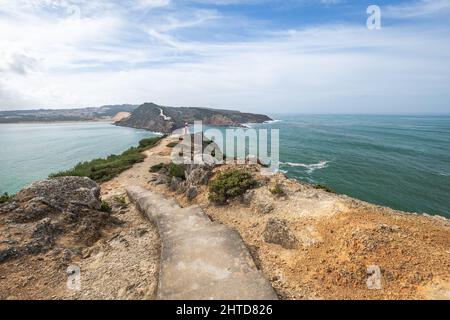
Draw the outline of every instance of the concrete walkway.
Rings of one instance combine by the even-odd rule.
[[[265,300],[278,299],[270,284],[256,268],[252,259],[239,234],[235,231],[223,225],[211,221],[199,207],[180,208],[174,200],[168,200],[160,195],[137,186],[127,187],[128,196],[142,212],[155,222],[159,230],[162,245],[161,252],[161,260],[157,298],[162,299],[182,300],[215,299],[240,300],[244,299]]]

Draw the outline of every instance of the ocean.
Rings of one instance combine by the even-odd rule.
[[[108,123],[96,122],[80,122],[76,123],[25,124],[0,124],[0,192],[14,193],[35,180],[47,178],[49,174],[71,168],[79,162],[120,153],[132,146],[136,145],[141,139],[155,135],[147,131],[114,126]]]
[[[377,116],[355,115],[272,115],[273,118],[281,121],[260,125],[251,125],[255,128],[275,128],[280,130],[280,168],[287,176],[316,184],[323,184],[340,193],[373,203],[411,212],[437,214],[450,217],[450,116]]]
[[[340,193],[373,203],[405,211],[434,214],[450,217],[450,116],[374,116],[352,115],[270,115],[279,121],[266,124],[252,124],[252,128],[280,129],[280,168],[287,176],[311,183],[325,185]],[[70,168],[79,162],[122,152],[142,139],[154,135],[148,131],[113,126],[107,123],[72,123],[68,124],[0,124],[0,192],[14,193],[34,180],[45,178],[51,173]]]

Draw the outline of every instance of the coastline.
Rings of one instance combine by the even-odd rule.
[[[169,163],[171,150],[167,145],[177,140],[168,136],[157,146],[144,152],[147,157],[143,163],[137,164],[117,177],[101,185],[102,195],[106,200],[119,196],[126,196],[125,187],[135,185],[156,192],[176,201],[182,207],[199,206],[212,219],[237,230],[252,253],[255,262],[282,299],[420,299],[439,298],[450,299],[450,279],[445,271],[450,243],[450,221],[444,217],[403,212],[372,204],[343,195],[334,194],[294,179],[290,179],[280,173],[268,176],[259,172],[261,168],[247,167],[263,185],[252,191],[251,202],[233,201],[224,206],[216,206],[209,203],[207,186],[200,186],[197,190],[198,195],[190,201],[184,192],[160,183],[160,174],[148,172],[148,168],[159,163]],[[282,219],[300,243],[294,250],[266,242],[263,236],[265,227],[270,219]],[[383,290],[369,290],[366,286],[366,268],[374,263],[383,270]],[[286,196],[278,197],[271,194],[268,189],[278,184],[283,186]],[[214,169],[214,174],[233,168],[238,165],[224,165]]]
[[[8,122],[0,122],[0,125],[7,124],[45,124],[49,125],[54,124],[69,124],[90,123],[109,123],[114,124],[114,121],[111,119],[99,119],[97,120],[77,120],[57,121],[28,121]]]
[[[58,271],[62,268],[54,265],[54,254],[38,258],[27,257],[17,263],[13,261],[0,264],[0,271],[7,275],[0,283],[0,287],[8,296],[24,298],[83,299],[155,299],[161,260],[160,241],[157,226],[148,220],[127,197],[126,187],[139,186],[157,193],[185,208],[197,205],[213,221],[238,231],[256,266],[275,290],[280,299],[450,299],[450,279],[447,272],[450,241],[450,221],[443,217],[407,213],[372,204],[343,195],[334,194],[278,173],[269,175],[262,173],[259,165],[224,165],[213,168],[211,180],[221,172],[238,168],[248,170],[258,182],[258,186],[246,193],[245,197],[235,199],[224,205],[214,205],[208,200],[208,185],[197,185],[195,198],[191,199],[178,180],[168,180],[161,172],[150,172],[150,168],[161,163],[171,163],[171,143],[179,140],[175,137],[164,137],[153,147],[144,151],[145,159],[100,186],[101,199],[110,209],[110,215],[123,223],[103,230],[99,241],[81,250],[70,259],[83,270],[83,291],[70,293],[63,286]],[[295,246],[284,246],[284,233],[278,235],[279,244],[266,239],[267,226],[274,221],[283,224],[284,231],[295,240]],[[18,271],[21,265],[33,266],[30,270],[41,268],[46,271],[33,282],[32,290],[23,290],[29,276]],[[369,268],[379,267],[382,287],[374,290],[367,287]],[[270,190],[275,186],[281,186],[284,195],[274,195]],[[8,232],[14,231],[14,226],[4,225]],[[47,277],[56,279],[43,285]],[[107,272],[113,263],[115,272]]]
[[[0,125],[0,142],[3,152],[0,162],[2,166],[0,173],[0,193],[7,192],[12,195],[34,181],[47,178],[50,174],[69,169],[81,162],[90,161],[94,159],[106,157],[113,154],[120,154],[131,146],[136,146],[140,140],[154,135],[146,131],[127,128],[121,128],[114,126],[109,122],[91,122],[69,122],[44,124],[30,123],[5,125]]]
[[[27,121],[14,123],[15,124],[40,124],[44,125],[73,124],[105,123],[117,126],[111,119],[101,119],[97,120],[91,120],[69,121],[58,121],[42,122],[38,121],[28,122]],[[424,211],[404,210],[390,207],[389,205],[384,204],[380,203],[376,203],[354,197],[361,201],[365,201],[368,203],[372,203],[378,205],[381,207],[393,208],[392,209],[413,214],[429,215],[438,216],[448,218],[444,213],[430,212]],[[306,167],[316,166],[323,163],[327,163],[330,161],[323,161],[316,164],[311,164],[307,165],[302,163],[279,162],[284,165],[289,165],[295,167]],[[149,133],[159,136],[163,136],[165,134],[160,132],[154,132],[147,129],[132,128],[139,130],[144,130]],[[291,178],[302,183],[311,183],[304,179],[296,177]],[[273,120],[261,124],[269,124],[275,122],[280,122],[284,120]],[[251,127],[252,122],[247,124],[242,124],[242,126],[247,127]],[[288,177],[286,170],[280,170],[278,171],[284,174]],[[353,195],[347,194],[347,196],[351,197]],[[7,122],[2,124],[8,124]]]

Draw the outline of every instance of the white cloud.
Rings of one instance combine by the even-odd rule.
[[[383,15],[392,18],[404,18],[402,19],[410,18],[423,17],[435,15],[448,13],[450,10],[450,0],[421,0],[417,1],[412,1],[408,3],[399,5],[391,6],[387,6],[386,9],[383,9]]]
[[[414,112],[447,109],[450,102],[450,57],[449,30],[432,27],[425,29],[403,26],[370,31],[361,26],[321,26],[272,32],[262,29],[257,39],[242,41],[217,41],[210,27],[228,28],[229,20],[214,10],[203,11],[196,9],[179,12],[171,8],[162,16],[149,15],[146,20],[129,15],[128,8],[111,1],[89,2],[78,1],[81,15],[75,18],[64,11],[44,6],[17,7],[17,3],[8,2],[8,6],[0,8],[6,15],[0,19],[0,108],[71,107],[121,103],[139,103],[153,101],[169,105],[187,105],[237,108],[250,111],[347,112]],[[203,32],[206,36],[192,40],[183,31]]]
[[[136,0],[138,6],[145,7],[156,8],[161,7],[165,7],[170,5],[171,4],[171,0]]]

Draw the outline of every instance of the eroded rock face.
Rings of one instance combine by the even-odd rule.
[[[0,239],[2,244],[0,248],[0,263],[12,259],[29,254],[37,254],[46,252],[56,247],[65,248],[80,248],[91,245],[99,239],[102,229],[118,222],[107,213],[99,210],[101,206],[99,185],[86,177],[62,177],[54,179],[38,181],[23,189],[14,197],[13,202],[0,206]]]
[[[189,188],[186,192],[186,198],[189,200],[187,201],[192,201],[198,194],[198,192],[197,187],[192,186],[192,187]]]
[[[189,186],[192,186],[207,185],[211,176],[212,176],[212,172],[213,166],[207,165],[188,165],[186,169],[186,181]]]
[[[14,201],[21,206],[13,211],[11,218],[14,222],[21,223],[30,222],[39,220],[54,210],[61,211],[66,211],[77,210],[78,207],[86,207],[92,209],[100,209],[101,203],[99,199],[100,189],[97,183],[86,177],[62,177],[60,178],[37,181],[22,190],[15,196]]]
[[[268,220],[264,233],[264,239],[266,242],[280,245],[284,248],[289,249],[295,249],[298,245],[298,241],[295,236],[288,227],[288,224],[286,220],[274,218]]]

